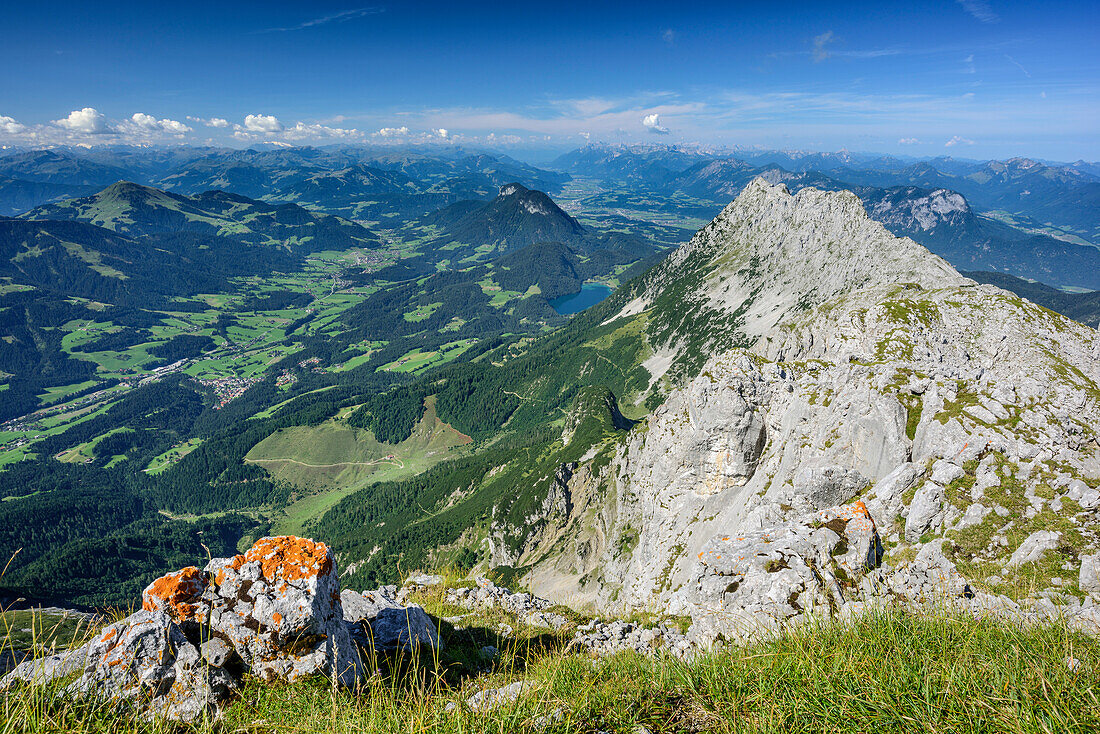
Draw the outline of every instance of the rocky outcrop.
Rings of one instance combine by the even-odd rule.
[[[213,633],[228,640],[254,675],[269,681],[277,679],[292,680],[318,672],[333,676],[345,684],[353,684],[361,674],[358,654],[343,620],[334,555],[326,545],[306,539],[290,537],[262,538],[243,555],[211,561],[205,568],[210,582],[202,600],[209,604],[209,624]]]
[[[559,629],[569,623],[569,618],[549,610],[555,605],[548,600],[523,592],[515,593],[484,578],[477,578],[473,586],[463,586],[447,589],[445,597],[448,603],[470,609],[499,609],[517,615],[523,622],[532,626]]]
[[[882,547],[871,516],[861,501],[851,505],[830,508],[788,523],[734,536],[721,536],[711,539],[699,554],[687,586],[688,603],[694,623],[691,630],[697,639],[737,638],[762,626],[769,626],[805,614],[828,615],[842,606],[864,574],[878,566],[882,557]]]
[[[420,606],[403,606],[384,590],[362,594],[345,591],[341,597],[333,552],[323,543],[291,536],[261,538],[245,554],[212,560],[202,571],[193,566],[160,577],[143,590],[143,610],[105,628],[84,647],[40,660],[24,662],[3,679],[0,688],[20,682],[43,684],[80,672],[78,679],[64,690],[70,695],[102,699],[136,708],[148,714],[186,722],[217,715],[220,706],[232,697],[246,672],[263,681],[293,681],[312,674],[326,675],[347,686],[358,684],[366,673],[362,660],[378,654],[410,650],[422,644],[437,648],[440,644],[434,623]]]
[[[436,624],[421,606],[413,604],[405,605],[398,603],[394,597],[383,590],[360,592],[345,589],[341,594],[343,618],[351,631],[353,638],[361,650],[369,651],[374,656],[379,652],[437,650],[442,646]]]

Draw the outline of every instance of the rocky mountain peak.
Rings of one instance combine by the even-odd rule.
[[[641,298],[629,303],[622,313],[636,313],[658,303],[657,321],[680,321],[676,331],[661,341],[685,341],[685,329],[721,329],[732,335],[732,342],[747,344],[771,334],[780,323],[839,297],[870,287],[906,283],[929,289],[971,284],[946,262],[909,238],[898,238],[869,217],[860,199],[850,191],[830,192],[806,187],[793,196],[785,184],[772,185],[758,177],[713,221],[651,273]],[[676,312],[710,312],[716,318],[682,322]],[[670,303],[670,292],[679,292],[680,296]]]
[[[516,194],[522,194],[527,193],[530,191],[521,184],[514,182],[501,186],[499,194],[501,197],[510,196]]]

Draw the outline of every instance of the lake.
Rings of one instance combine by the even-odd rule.
[[[585,283],[579,292],[549,300],[551,307],[558,313],[562,315],[569,315],[577,313],[599,303],[613,292],[612,287],[599,283]]]

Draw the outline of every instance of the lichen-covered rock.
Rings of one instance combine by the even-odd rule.
[[[210,607],[202,598],[207,586],[206,573],[193,566],[167,574],[155,580],[144,589],[142,596],[142,608],[147,611],[158,611],[165,614],[178,624],[189,623],[204,624]]]
[[[402,605],[390,596],[379,591],[357,592],[345,589],[341,594],[343,617],[355,642],[369,655],[375,652],[400,650],[413,651],[419,648],[437,649],[442,646],[435,623],[422,607],[414,604]]]
[[[343,620],[335,562],[332,552],[324,543],[291,536],[261,538],[246,553],[227,559],[214,559],[206,568],[210,581],[205,596],[211,605],[210,626],[214,633],[228,640],[254,675],[266,681],[278,679],[293,680],[315,673],[335,677],[344,684],[355,684],[362,672],[360,659]]]
[[[158,611],[142,610],[119,622],[108,626],[89,645],[83,674],[68,689],[72,694],[94,697],[128,705],[173,719],[188,722],[217,713],[217,706],[228,698],[237,686],[235,680],[222,669],[205,667],[197,649],[189,643],[178,626],[166,615]]]
[[[82,671],[86,665],[89,644],[41,658],[25,659],[0,679],[0,690],[6,689],[20,681],[40,685],[45,685],[57,679]]]

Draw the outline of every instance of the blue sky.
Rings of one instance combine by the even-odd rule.
[[[429,142],[508,146],[574,146],[587,141],[692,143],[986,158],[1025,155],[1065,160],[1100,159],[1100,2],[1012,3],[995,0],[931,0],[927,2],[511,3],[350,2],[261,3],[221,1],[179,4],[58,2],[8,4],[0,58],[0,142],[12,144],[134,142],[212,144],[371,142]]]

